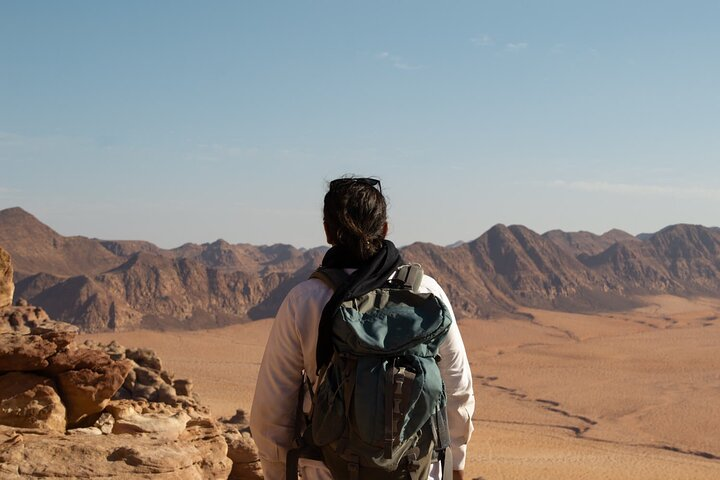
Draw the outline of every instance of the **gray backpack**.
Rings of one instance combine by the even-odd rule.
[[[335,480],[389,480],[402,479],[419,480],[427,478],[431,462],[436,459],[442,463],[444,479],[453,478],[446,410],[446,392],[437,363],[439,359],[438,350],[450,327],[452,320],[447,307],[433,294],[416,292],[424,273],[418,264],[401,266],[386,285],[359,297],[344,302],[334,317],[332,327],[333,355],[328,365],[321,368],[312,396],[312,410],[302,437],[298,442],[301,448],[289,452],[287,462],[287,478],[297,479],[297,458],[304,456],[323,460],[331,471]],[[318,278],[334,289],[348,277],[344,270],[319,268],[310,278]]]

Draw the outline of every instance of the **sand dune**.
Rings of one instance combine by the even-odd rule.
[[[651,306],[623,313],[585,315],[526,309],[527,319],[464,320],[460,323],[473,370],[477,400],[475,419],[476,431],[469,449],[468,477],[489,480],[522,479],[720,479],[720,301],[659,296],[646,299]],[[231,414],[239,407],[249,411],[257,371],[272,319],[220,329],[190,332],[136,332],[87,335],[99,341],[115,339],[126,346],[146,346],[157,350],[167,367],[179,376],[192,378],[201,397],[218,416]]]

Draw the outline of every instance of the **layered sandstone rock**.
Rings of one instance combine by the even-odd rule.
[[[0,425],[35,429],[48,430],[64,433],[66,429],[66,410],[52,380],[43,376],[21,372],[11,372],[0,376]]]
[[[210,422],[201,427],[189,426],[177,440],[172,442],[150,435],[99,435],[82,433],[73,435],[52,435],[0,426],[0,478],[11,480],[41,477],[57,479],[97,479],[106,478],[176,480],[226,479],[231,469],[231,460],[225,455],[227,447],[219,429]]]
[[[1,308],[11,305],[14,291],[13,274],[13,269],[10,260],[10,256],[4,249],[0,247],[0,308]]]
[[[216,421],[192,393],[192,382],[177,378],[163,369],[161,360],[150,350],[126,349],[114,342],[104,346],[88,342],[82,345],[72,343],[78,329],[62,322],[54,322],[40,309],[25,305],[0,309],[0,479],[45,478],[134,478],[157,479],[262,479],[254,444],[245,425],[226,424]]]
[[[68,423],[76,424],[96,414],[101,413],[108,404],[111,398],[123,383],[132,366],[127,362],[115,362],[109,365],[99,365],[93,368],[85,368],[78,370],[72,370],[61,373],[57,377],[58,382],[68,406]]]
[[[264,478],[256,445],[248,430],[241,428],[237,428],[226,426],[224,434],[224,437],[228,447],[228,456],[233,462],[232,470],[230,476],[230,480],[258,480]]]

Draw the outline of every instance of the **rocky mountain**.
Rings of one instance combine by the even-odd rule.
[[[582,255],[578,258],[587,266],[615,278],[633,292],[664,292],[682,295],[704,295],[717,296],[720,292],[720,232],[714,229],[696,225],[680,224],[669,226],[639,242],[622,242],[614,245],[598,255]]]
[[[296,284],[307,277],[319,263],[325,249],[299,250],[289,245],[255,246],[242,244],[232,245],[222,240],[202,245],[188,244],[167,251],[145,241],[108,241],[79,237],[64,237],[43,224],[32,215],[18,208],[0,211],[0,242],[11,254],[15,266],[16,296],[44,307],[53,318],[76,324],[85,331],[118,330],[140,328],[207,328],[273,315],[286,293]]]
[[[114,267],[121,263],[118,257],[108,250],[98,241],[79,236],[64,237],[21,208],[0,209],[0,244],[12,255],[16,281],[30,274],[42,272],[64,277],[83,274],[92,275]]]
[[[626,293],[631,294],[674,292],[679,284],[673,281],[659,261],[655,257],[655,253],[649,244],[645,242],[626,242],[614,244],[605,250],[595,255],[590,255],[582,253],[577,257],[584,265],[601,277],[613,282],[623,285]]]
[[[0,211],[0,243],[10,252],[16,265],[15,298],[23,297],[45,309],[55,318],[73,323],[88,331],[146,328],[203,328],[274,315],[285,294],[318,266],[325,249],[300,250],[288,245],[257,246],[219,241],[203,244],[186,244],[174,249],[163,249],[145,241],[114,241],[62,236],[19,208]],[[445,247],[418,242],[401,249],[405,260],[419,263],[444,286],[458,316],[486,317],[515,312],[519,306],[585,311],[625,309],[639,304],[638,295],[662,293],[720,296],[720,230],[693,225],[674,225],[641,239],[616,229],[600,235],[554,230],[541,235],[521,225],[496,225],[476,239]]]
[[[613,229],[601,235],[597,235],[590,232],[583,231],[575,232],[566,232],[559,230],[552,230],[545,233],[542,236],[550,240],[572,255],[576,256],[583,253],[593,255],[600,253],[617,242],[626,242],[638,239],[628,233],[618,229]]]
[[[499,312],[512,312],[517,305],[572,310],[589,310],[625,308],[633,304],[633,300],[623,294],[623,285],[611,278],[598,275],[567,251],[566,245],[553,242],[551,237],[540,235],[525,227],[517,225],[510,226],[496,225],[475,240],[450,249],[424,244],[413,244],[403,250],[404,258],[422,264],[426,272],[437,278],[447,291],[455,308],[460,315],[481,316],[487,317]]]

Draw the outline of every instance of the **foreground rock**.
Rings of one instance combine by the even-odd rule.
[[[176,378],[162,368],[162,363],[153,351],[145,349],[126,349],[114,342],[104,345],[90,342],[80,345],[74,343],[78,327],[49,319],[43,310],[20,300],[16,306],[3,305],[0,309],[0,479],[42,478],[105,479],[114,478],[173,479],[262,479],[255,447],[242,413],[222,422],[215,421],[192,391],[192,381]],[[4,251],[0,251],[0,273],[12,272],[12,267],[5,260]],[[3,292],[13,292],[11,287],[2,283]]]
[[[43,310],[25,305],[0,308],[0,479],[45,478],[89,478],[224,479],[230,477],[233,464],[228,454],[227,430],[243,435],[235,426],[231,428],[211,418],[209,412],[193,394],[190,380],[176,379],[162,368],[160,360],[152,351],[126,349],[115,343],[105,345],[72,343],[78,330],[69,324],[51,321]],[[246,435],[245,446],[233,448],[234,458],[242,458],[242,469],[250,473],[231,478],[260,478],[247,469],[248,457],[236,454],[243,449],[252,450],[252,439]]]
[[[110,399],[124,382],[126,376],[131,369],[131,365],[127,362],[115,362],[105,366],[100,365],[94,368],[86,368],[78,370],[72,370],[58,374],[58,382],[68,404],[68,422],[75,425],[89,418],[99,415],[108,404]]]
[[[0,247],[0,308],[1,308],[11,305],[14,291],[13,274],[13,269],[10,260],[10,256],[5,250]]]
[[[66,409],[57,392],[53,381],[46,377],[27,373],[13,372],[0,376],[0,425],[49,430],[64,433],[66,428]]]
[[[42,309],[29,306],[17,306],[0,308],[0,373],[12,371],[33,371],[42,370],[49,366],[49,358],[72,342],[77,334],[77,327],[65,323],[52,321]]]
[[[197,420],[191,424],[173,441],[151,435],[99,435],[88,434],[66,435],[49,435],[30,430],[21,430],[0,426],[0,478],[6,479],[47,478],[80,478],[84,479],[137,478],[195,480],[227,478],[231,467],[231,460],[226,457],[227,447],[219,428],[211,421]]]
[[[233,427],[225,425],[224,437],[228,447],[228,456],[233,463],[230,480],[249,480],[264,479],[257,449],[255,443],[248,430],[244,428]]]

